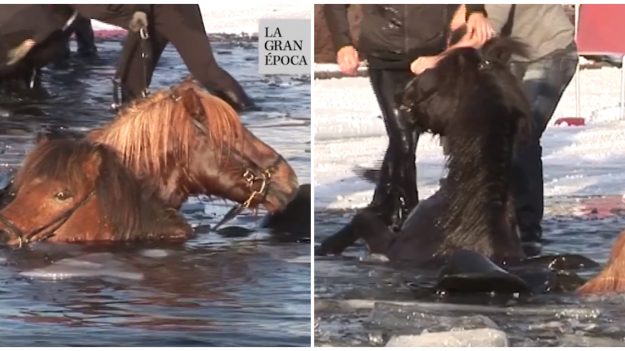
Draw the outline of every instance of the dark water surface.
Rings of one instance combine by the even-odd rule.
[[[458,297],[435,295],[417,296],[411,287],[416,283],[432,282],[437,272],[396,268],[368,257],[366,247],[360,242],[345,252],[343,257],[316,257],[315,262],[315,345],[372,346],[384,345],[393,335],[490,327],[505,331],[512,346],[625,346],[625,295],[603,297],[581,297],[571,293],[555,293],[531,296],[511,297],[467,296]],[[625,227],[625,217],[620,210],[605,217],[591,215],[566,215],[565,209],[546,216],[543,226],[546,241],[542,253],[571,253],[584,255],[602,264],[606,262],[615,238]],[[354,211],[316,211],[315,216],[315,242],[320,242],[350,220]],[[581,198],[556,197],[546,199],[546,207],[576,208]],[[599,268],[576,271],[583,279],[595,275]]]
[[[98,250],[75,246],[40,244],[26,250],[0,249],[0,346],[53,346],[76,345],[101,346],[154,346],[158,345],[219,346],[308,346],[310,341],[310,245],[307,240],[284,240],[256,227],[258,216],[246,213],[228,224],[251,229],[247,234],[221,235],[205,229],[230,207],[223,201],[192,198],[182,209],[191,224],[199,227],[195,238],[181,245],[152,247],[134,246]],[[17,101],[4,98],[3,106],[13,112],[13,116],[0,118],[0,168],[15,167],[33,146],[35,134],[45,127],[63,127],[75,130],[87,130],[110,120],[114,115],[108,108],[112,100],[112,78],[121,44],[118,40],[98,41],[99,58],[90,60],[72,59],[62,66],[46,68],[44,81],[52,96],[46,99]],[[310,182],[310,76],[262,76],[257,73],[257,43],[243,41],[214,41],[214,51],[220,64],[236,78],[261,107],[262,111],[242,114],[242,120],[255,134],[285,156],[297,173],[301,183]],[[163,54],[152,83],[152,90],[176,84],[189,74],[173,47],[169,46]]]

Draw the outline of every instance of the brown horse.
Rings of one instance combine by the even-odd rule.
[[[135,102],[121,111],[111,123],[90,133],[87,138],[94,142],[107,145],[118,152],[122,161],[135,175],[150,182],[158,189],[160,198],[172,207],[178,208],[191,195],[215,195],[241,203],[246,207],[256,207],[262,204],[270,213],[283,209],[295,195],[298,189],[297,178],[293,170],[280,154],[257,138],[242,125],[235,110],[224,101],[188,80],[170,89],[159,91],[144,99]]]
[[[587,282],[577,290],[582,294],[596,294],[617,293],[621,293],[625,292],[625,233],[623,231],[617,239],[613,247],[607,266],[598,275]]]
[[[8,246],[18,246],[37,241],[72,242],[108,242],[166,240],[179,241],[184,240],[192,234],[192,230],[177,210],[163,203],[153,189],[140,182],[120,161],[114,151],[105,146],[69,139],[41,140],[35,149],[27,156],[22,167],[17,173],[13,187],[14,199],[0,211],[0,237]]]

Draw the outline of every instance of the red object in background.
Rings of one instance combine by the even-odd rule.
[[[625,40],[622,39],[625,32],[625,5],[591,4],[580,5],[576,40],[580,54],[625,54]]]
[[[103,29],[101,30],[94,30],[94,37],[98,39],[108,40],[123,39],[126,37],[127,31],[123,29]]]
[[[564,118],[559,118],[553,123],[557,126],[565,124],[569,126],[584,126],[585,124],[585,118],[579,117],[562,117]]]

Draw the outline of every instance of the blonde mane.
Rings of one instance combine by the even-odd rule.
[[[198,135],[206,133],[208,143],[221,157],[224,144],[231,145],[240,140],[242,126],[235,110],[223,100],[209,93],[192,82],[184,82],[170,89],[161,90],[146,98],[135,102],[122,110],[112,122],[90,133],[88,138],[95,142],[108,145],[117,150],[124,164],[131,168],[137,174],[159,174],[168,167],[170,162],[189,161],[191,151],[197,140]],[[194,121],[195,117],[204,128],[198,127]]]

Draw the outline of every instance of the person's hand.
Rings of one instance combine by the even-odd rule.
[[[429,69],[434,68],[440,60],[442,56],[437,55],[435,56],[423,56],[418,58],[410,64],[410,68],[412,72],[416,75],[418,75]]]
[[[353,46],[349,45],[341,48],[337,53],[337,62],[342,73],[348,75],[356,75],[359,64],[359,59],[357,50]]]
[[[475,12],[470,14],[470,15],[466,22],[468,34],[481,46],[488,40],[493,36],[494,31],[492,27],[482,12]]]
[[[455,44],[448,49],[453,49],[463,47],[472,47],[478,49],[484,44],[484,41],[477,36],[478,35],[473,35],[469,33],[467,33]]]

